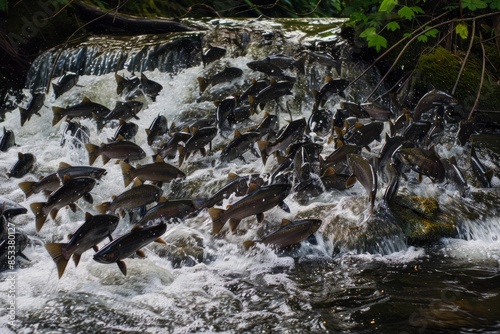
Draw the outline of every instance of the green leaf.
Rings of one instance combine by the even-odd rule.
[[[402,18],[406,19],[411,20],[415,17],[415,13],[412,8],[407,6],[403,6],[398,12],[399,16]]]
[[[387,41],[383,36],[376,34],[367,37],[368,41],[368,46],[371,47],[375,47],[376,51],[379,52],[381,48],[382,47],[387,48]]]
[[[483,9],[487,7],[487,5],[485,1],[479,0],[462,0],[462,8],[471,10],[472,11],[476,10],[477,9]]]
[[[8,7],[8,3],[7,0],[0,0],[0,12],[6,12]]]
[[[414,13],[419,14],[425,14],[424,10],[421,7],[417,6],[411,6],[413,7],[409,7],[413,10]]]
[[[392,31],[396,31],[396,30],[400,29],[400,25],[397,22],[393,21],[394,22],[389,22],[386,26],[388,30]]]
[[[463,39],[467,39],[468,37],[468,30],[467,25],[463,23],[459,23],[458,25],[457,23],[456,30],[455,28],[457,35],[458,35]]]
[[[360,35],[360,37],[367,38],[367,40],[369,36],[376,35],[376,31],[374,27],[372,27],[365,29]]]
[[[421,42],[426,42],[428,41],[428,37],[424,34],[425,35],[421,35],[416,39]]]
[[[439,32],[440,31],[436,29],[432,29],[428,31],[425,34],[425,36],[430,37],[436,37]],[[426,29],[430,28],[426,26]]]
[[[493,9],[500,10],[500,0],[492,0],[490,4],[490,8]]]
[[[398,1],[396,0],[383,0],[380,6],[379,11],[382,12],[391,12],[398,3]]]

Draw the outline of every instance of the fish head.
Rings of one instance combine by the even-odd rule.
[[[107,264],[111,263],[116,262],[119,260],[119,251],[115,248],[110,248],[108,249],[104,248],[104,249],[95,254],[94,253],[93,259],[98,262],[100,263]]]

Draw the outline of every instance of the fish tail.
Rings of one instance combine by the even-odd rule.
[[[257,141],[257,144],[259,148],[260,154],[261,152],[261,157],[264,165],[266,164],[268,156],[269,156],[267,153],[268,142],[266,141]]]
[[[233,218],[229,220],[229,223],[231,232],[234,232],[238,226],[241,221],[241,219],[237,219]]]
[[[208,212],[213,222],[212,229],[213,235],[218,234],[224,225],[225,223],[222,218],[223,214],[225,210],[217,208],[210,208],[209,207]]]
[[[37,182],[30,181],[26,181],[24,182],[20,182],[18,185],[21,190],[25,193],[26,197],[26,198],[33,194],[34,192],[34,187]]]
[[[120,164],[122,171],[123,178],[125,187],[126,187],[134,180],[133,173],[135,169],[135,168],[128,163],[123,161],[121,161]]]
[[[101,214],[105,214],[109,209],[111,202],[104,202],[99,205],[96,205],[95,209]]]
[[[86,148],[89,154],[89,165],[92,165],[100,154],[100,147],[96,145],[88,143],[86,144],[85,145],[85,149]]]
[[[208,86],[209,85],[209,81],[206,78],[202,77],[198,77],[197,79],[199,84],[200,94],[204,92]]]
[[[181,166],[185,158],[186,158],[185,149],[183,146],[178,146],[179,160],[179,164],[178,162],[179,167]]]
[[[29,118],[27,114],[27,110],[23,108],[19,107],[20,114],[20,118],[21,126],[25,125],[24,124],[28,119]]]
[[[53,108],[52,106],[53,114],[54,114],[52,122],[52,126],[54,126],[61,121],[63,117],[62,113],[64,109],[64,108],[54,106]]]
[[[59,279],[61,278],[63,274],[68,263],[68,260],[64,258],[62,251],[62,248],[67,244],[65,243],[47,243],[44,245],[50,256],[51,256],[55,263],[58,271]]]
[[[243,242],[243,246],[245,250],[247,250],[252,247],[256,245],[255,241],[250,240],[246,240],[248,241]]]
[[[55,83],[52,83],[53,90],[56,100],[61,94],[61,90],[59,85]]]
[[[43,226],[46,220],[47,216],[43,211],[44,205],[45,207],[45,202],[35,202],[30,205],[30,207],[32,211],[35,215],[36,223],[36,231],[39,232]]]
[[[101,154],[103,163],[103,165],[108,164],[106,163],[110,161],[110,159],[107,155],[103,154]]]
[[[116,91],[118,95],[121,95],[122,91],[123,93],[124,85],[124,81],[125,81],[124,77],[121,76],[116,73],[115,74],[115,79],[117,83],[117,87]]]

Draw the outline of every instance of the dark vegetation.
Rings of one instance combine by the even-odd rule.
[[[95,32],[96,22],[82,14],[80,3],[85,3],[100,11],[116,16],[131,15],[141,18],[169,18],[179,22],[186,18],[223,17],[344,17],[348,18],[343,33],[358,50],[356,56],[364,58],[380,68],[388,76],[383,79],[395,84],[407,74],[421,87],[411,87],[426,92],[432,87],[461,96],[465,96],[466,108],[498,108],[499,103],[500,63],[500,0],[473,0],[441,1],[410,0],[406,1],[390,0],[351,1],[331,0],[306,1],[276,0],[240,0],[216,1],[209,4],[200,0],[163,1],[91,0],[58,0],[54,1],[0,0],[0,72],[1,76],[0,93],[2,97],[8,88],[22,88],[27,70],[32,60],[41,52],[91,31]],[[112,28],[105,28],[99,32],[116,33]]]

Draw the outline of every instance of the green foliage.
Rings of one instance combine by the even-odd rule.
[[[379,11],[391,12],[398,3],[398,0],[383,0],[380,6]]]
[[[461,0],[463,9],[468,9],[472,11],[474,11],[477,9],[482,9],[487,8],[487,5],[485,1],[479,0]]]
[[[455,29],[455,30],[458,36],[459,36],[463,39],[467,39],[468,37],[468,30],[467,25],[463,23],[458,23]]]
[[[378,51],[376,52],[380,51],[381,47],[387,48],[387,40],[382,36],[376,33],[375,27],[371,27],[366,29],[360,34],[360,37],[365,37],[368,41],[368,45],[369,47],[373,47]]]
[[[0,0],[0,12],[6,12],[7,10],[8,4],[7,0]]]

